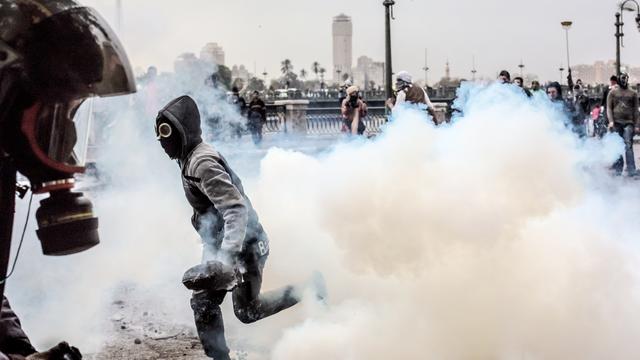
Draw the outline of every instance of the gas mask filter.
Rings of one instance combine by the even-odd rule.
[[[98,219],[94,216],[92,203],[79,192],[71,192],[75,182],[72,174],[84,172],[84,164],[86,155],[90,125],[90,100],[85,107],[80,100],[67,103],[44,104],[37,103],[25,111],[20,125],[21,135],[18,143],[24,155],[16,160],[18,167],[31,181],[33,192],[37,194],[49,192],[50,196],[40,202],[40,207],[35,214],[38,224],[37,235],[41,242],[43,253],[47,255],[67,255],[83,251],[99,244],[98,227]]]

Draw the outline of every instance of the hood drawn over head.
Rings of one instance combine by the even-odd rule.
[[[185,95],[177,98],[171,101],[162,109],[158,113],[156,120],[156,126],[160,119],[165,119],[169,121],[178,132],[182,142],[182,147],[180,157],[182,159],[186,157],[196,146],[202,142],[202,135],[200,115],[196,102],[190,97]]]

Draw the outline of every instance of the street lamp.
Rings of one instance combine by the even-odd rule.
[[[569,42],[569,29],[570,29],[572,25],[572,21],[562,21],[561,24],[562,28],[565,30],[566,36],[566,46],[567,60],[568,79],[568,84],[571,88],[572,85],[570,61]]]
[[[429,69],[428,64],[427,49],[425,49],[425,64],[423,68],[421,69],[424,71],[424,75],[425,87],[428,87],[428,73]]]
[[[395,0],[384,0],[383,5],[385,8],[385,65],[385,83],[386,97],[391,99],[392,95],[392,67],[391,44],[391,19],[393,19],[393,7],[395,4]]]
[[[624,25],[622,17],[624,10],[633,11],[633,9],[625,6],[631,2],[635,4],[637,12],[635,20],[639,31],[640,31],[640,6],[636,0],[624,0],[620,5],[620,11],[615,14],[616,20],[615,24],[616,28],[616,71],[618,77],[621,73],[621,49],[624,45],[622,39],[624,35],[622,31],[622,26]]]
[[[560,79],[564,78],[563,77],[563,72],[565,69],[561,64],[559,69],[558,69],[560,73]]]
[[[518,66],[520,69],[520,76],[523,77],[524,77],[523,72],[523,70],[525,66],[523,63],[522,58],[521,61],[519,65]]]
[[[472,77],[472,81],[476,82],[476,76],[477,70],[475,64],[475,56],[473,56],[472,59],[472,71],[471,69]]]

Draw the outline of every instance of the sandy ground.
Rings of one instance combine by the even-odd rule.
[[[148,304],[136,292],[136,288],[124,287],[115,295],[111,305],[111,316],[109,320],[112,331],[104,346],[97,354],[85,354],[85,358],[91,360],[124,360],[179,359],[192,360],[209,359],[205,355],[198,339],[194,325],[184,325],[176,324],[170,320],[170,316],[162,310],[150,310]],[[262,360],[265,356],[258,356],[255,352],[251,354],[239,348],[238,343],[233,339],[228,339],[228,344],[232,351],[232,359],[241,360]]]

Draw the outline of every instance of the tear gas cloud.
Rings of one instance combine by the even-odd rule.
[[[271,240],[271,254],[265,272],[265,290],[301,280],[314,269],[324,271],[331,298],[327,308],[306,304],[251,326],[236,326],[228,310],[229,337],[239,336],[245,343],[264,350],[270,359],[342,359],[435,358],[564,359],[632,358],[640,329],[638,287],[639,190],[637,184],[610,177],[607,168],[624,149],[621,140],[610,136],[601,141],[579,141],[564,127],[563,116],[544,99],[527,100],[514,86],[464,84],[459,105],[464,112],[454,123],[435,129],[422,113],[405,108],[378,138],[338,144],[331,152],[313,156],[282,149],[271,149],[262,160],[259,176],[243,180]],[[27,233],[27,250],[9,292],[30,333],[40,345],[51,341],[52,328],[38,329],[37,323],[60,324],[55,336],[89,347],[88,330],[98,346],[104,332],[104,319],[108,319],[108,304],[120,284],[132,284],[153,294],[142,299],[185,325],[191,322],[187,291],[180,286],[182,271],[199,261],[199,241],[189,222],[190,211],[183,197],[176,165],[167,160],[152,135],[153,118],[123,114],[113,128],[102,165],[110,180],[108,188],[93,194],[101,223],[102,245],[86,253],[62,259],[40,257],[34,232]],[[245,155],[231,159],[232,168],[248,168],[255,151],[248,147]],[[26,267],[26,259],[38,261],[38,267]]]

